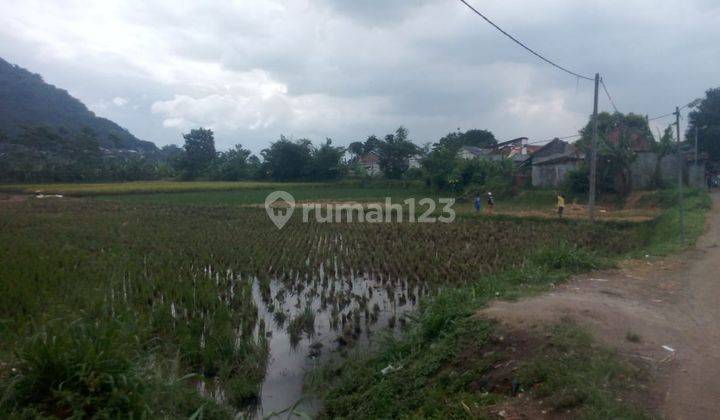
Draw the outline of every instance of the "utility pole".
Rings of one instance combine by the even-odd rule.
[[[694,150],[694,160],[695,166],[697,166],[698,156],[698,129],[697,124],[694,128],[694,143],[695,141]]]
[[[675,115],[676,117],[677,147],[678,182],[678,195],[679,217],[680,239],[681,244],[684,245],[685,241],[685,231],[683,199],[683,158],[681,150],[680,123],[680,111],[679,107],[676,107]]]
[[[590,168],[589,191],[589,203],[588,201],[589,218],[590,222],[594,222],[595,218],[596,185],[597,157],[598,118],[598,98],[600,74],[596,73],[595,78],[594,101],[592,124],[591,156]]]

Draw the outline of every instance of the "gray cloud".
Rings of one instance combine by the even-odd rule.
[[[592,108],[592,86],[559,72],[513,45],[458,2],[441,0],[315,0],[216,2],[196,5],[167,1],[131,0],[117,4],[28,0],[5,12],[0,19],[0,56],[43,75],[47,81],[69,90],[98,114],[113,119],[140,137],[161,144],[181,142],[180,133],[198,124],[215,129],[220,149],[240,142],[257,152],[281,134],[320,140],[331,136],[341,145],[373,133],[382,135],[403,124],[418,142],[432,141],[455,128],[488,128],[501,138],[523,136],[540,139],[571,134],[583,125]],[[720,6],[709,0],[678,2],[668,0],[600,1],[553,0],[522,3],[494,0],[475,4],[518,37],[551,58],[583,74],[602,73],[621,111],[662,114],[715,86],[720,68],[718,49]],[[610,109],[604,98],[600,107]]]

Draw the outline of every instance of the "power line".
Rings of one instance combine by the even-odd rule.
[[[670,113],[658,116],[652,118],[648,118],[648,121],[651,121],[676,115],[676,112],[672,112]],[[697,101],[700,101],[696,99],[696,100],[693,101],[681,107],[679,107],[678,111],[682,110],[686,108],[693,107],[697,106]]]
[[[550,139],[542,140],[535,141],[526,143],[528,145],[540,144],[549,142],[556,139],[561,140],[565,140],[573,138],[579,137],[582,135],[580,134],[574,134],[576,135],[572,135],[561,137],[555,137]]]
[[[676,114],[673,112],[671,113],[670,113],[658,116],[652,118],[648,118],[648,121],[651,121],[660,119],[665,118],[670,116],[674,116]]]
[[[614,102],[605,84],[603,79],[601,77],[600,81],[600,85],[601,84],[606,95],[611,105],[616,113],[620,112]]]
[[[594,81],[594,78],[587,77],[574,72],[546,58],[532,49],[504,30],[472,6],[465,0],[460,0],[462,3],[496,29],[520,46],[542,60],[560,70],[561,70],[578,78],[590,81]]]

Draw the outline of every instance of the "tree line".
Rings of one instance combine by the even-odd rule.
[[[150,180],[154,179],[213,180],[331,181],[350,177],[363,178],[361,157],[376,154],[383,178],[420,181],[437,190],[472,193],[476,190],[508,191],[513,187],[512,182],[519,169],[509,161],[466,160],[458,158],[458,152],[464,145],[491,149],[498,144],[492,131],[475,129],[451,132],[434,142],[420,146],[411,140],[407,129],[402,127],[382,137],[371,135],[364,140],[351,142],[347,147],[336,146],[329,137],[316,146],[310,139],[291,139],[284,136],[273,142],[257,156],[239,144],[226,151],[216,150],[213,130],[198,127],[183,135],[183,146],[168,145],[155,152],[138,153],[131,150],[102,148],[97,135],[88,127],[76,132],[42,126],[25,126],[19,136],[12,138],[0,132],[0,182],[70,182]],[[600,113],[599,117],[598,184],[603,191],[626,192],[628,167],[636,157],[631,144],[638,135],[651,141],[653,150],[661,156],[675,152],[674,126],[669,126],[655,138],[645,117],[636,114]],[[712,161],[720,162],[720,88],[707,90],[706,96],[690,114],[686,137],[693,141],[697,130],[699,152],[706,152]],[[568,178],[567,190],[582,192],[587,188],[587,163]],[[577,146],[589,156],[590,122],[582,131]],[[423,162],[419,168],[410,168],[411,157],[417,157]],[[610,133],[615,133],[614,141],[610,141]]]

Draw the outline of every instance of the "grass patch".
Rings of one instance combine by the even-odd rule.
[[[656,219],[641,226],[641,233],[647,245],[633,255],[642,257],[646,255],[657,256],[662,256],[683,250],[695,243],[705,230],[706,213],[712,206],[711,197],[703,190],[691,189],[686,191],[684,204],[685,222],[685,232],[686,242],[681,244],[679,227],[680,219],[680,214],[677,204],[677,190],[663,190],[647,195],[643,198],[646,205],[656,205],[665,209]]]
[[[47,324],[38,332],[18,343],[15,356],[2,378],[2,396],[0,400],[0,414],[9,417],[94,417],[98,418],[171,416],[188,417],[199,411],[204,413],[204,418],[225,418],[232,414],[214,402],[188,390],[186,382],[192,375],[168,381],[167,376],[158,374],[162,368],[144,349],[142,338],[124,324],[117,321],[98,323],[88,319],[77,319],[72,321],[56,320]]]
[[[633,384],[641,380],[641,372],[619,358],[614,352],[596,344],[586,330],[570,323],[561,323],[550,328],[541,348],[528,362],[522,364],[518,372],[518,379],[524,388],[532,391],[535,397],[543,399],[549,408],[558,412],[573,411],[575,417],[590,419],[637,419],[650,418],[644,411],[625,402],[619,396],[633,390]]]

